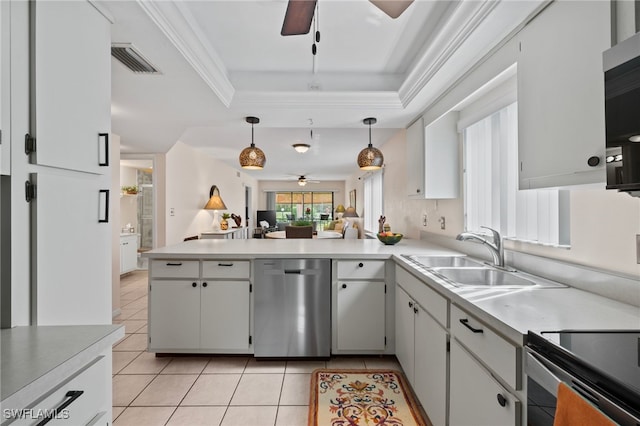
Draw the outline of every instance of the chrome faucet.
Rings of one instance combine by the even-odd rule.
[[[489,230],[492,232],[493,242],[489,242],[485,237],[479,234],[468,232],[464,232],[457,235],[456,240],[463,241],[467,241],[480,243],[486,245],[493,257],[493,266],[501,268],[505,268],[504,259],[504,253],[503,249],[502,238],[499,233],[499,232],[489,227],[481,226],[481,227]]]

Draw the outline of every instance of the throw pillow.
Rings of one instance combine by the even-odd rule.
[[[344,221],[340,221],[335,224],[334,231],[342,232],[344,227],[345,222]]]
[[[338,222],[334,220],[334,221],[329,222],[329,223],[325,228],[325,230],[335,230],[335,227],[337,223]]]

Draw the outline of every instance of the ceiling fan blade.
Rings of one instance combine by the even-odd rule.
[[[281,36],[300,35],[309,33],[315,10],[317,0],[289,0],[281,32]]]
[[[415,0],[368,0],[389,16],[394,19],[400,16],[411,4]]]

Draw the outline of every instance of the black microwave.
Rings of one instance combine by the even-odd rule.
[[[607,189],[615,189],[628,192],[634,195],[640,195],[640,32],[630,38],[605,51],[603,55],[605,87],[606,162]]]

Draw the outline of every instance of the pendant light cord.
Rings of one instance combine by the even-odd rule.
[[[371,136],[371,127],[372,123],[370,121],[369,124],[369,143],[368,147],[370,148],[372,147]]]

